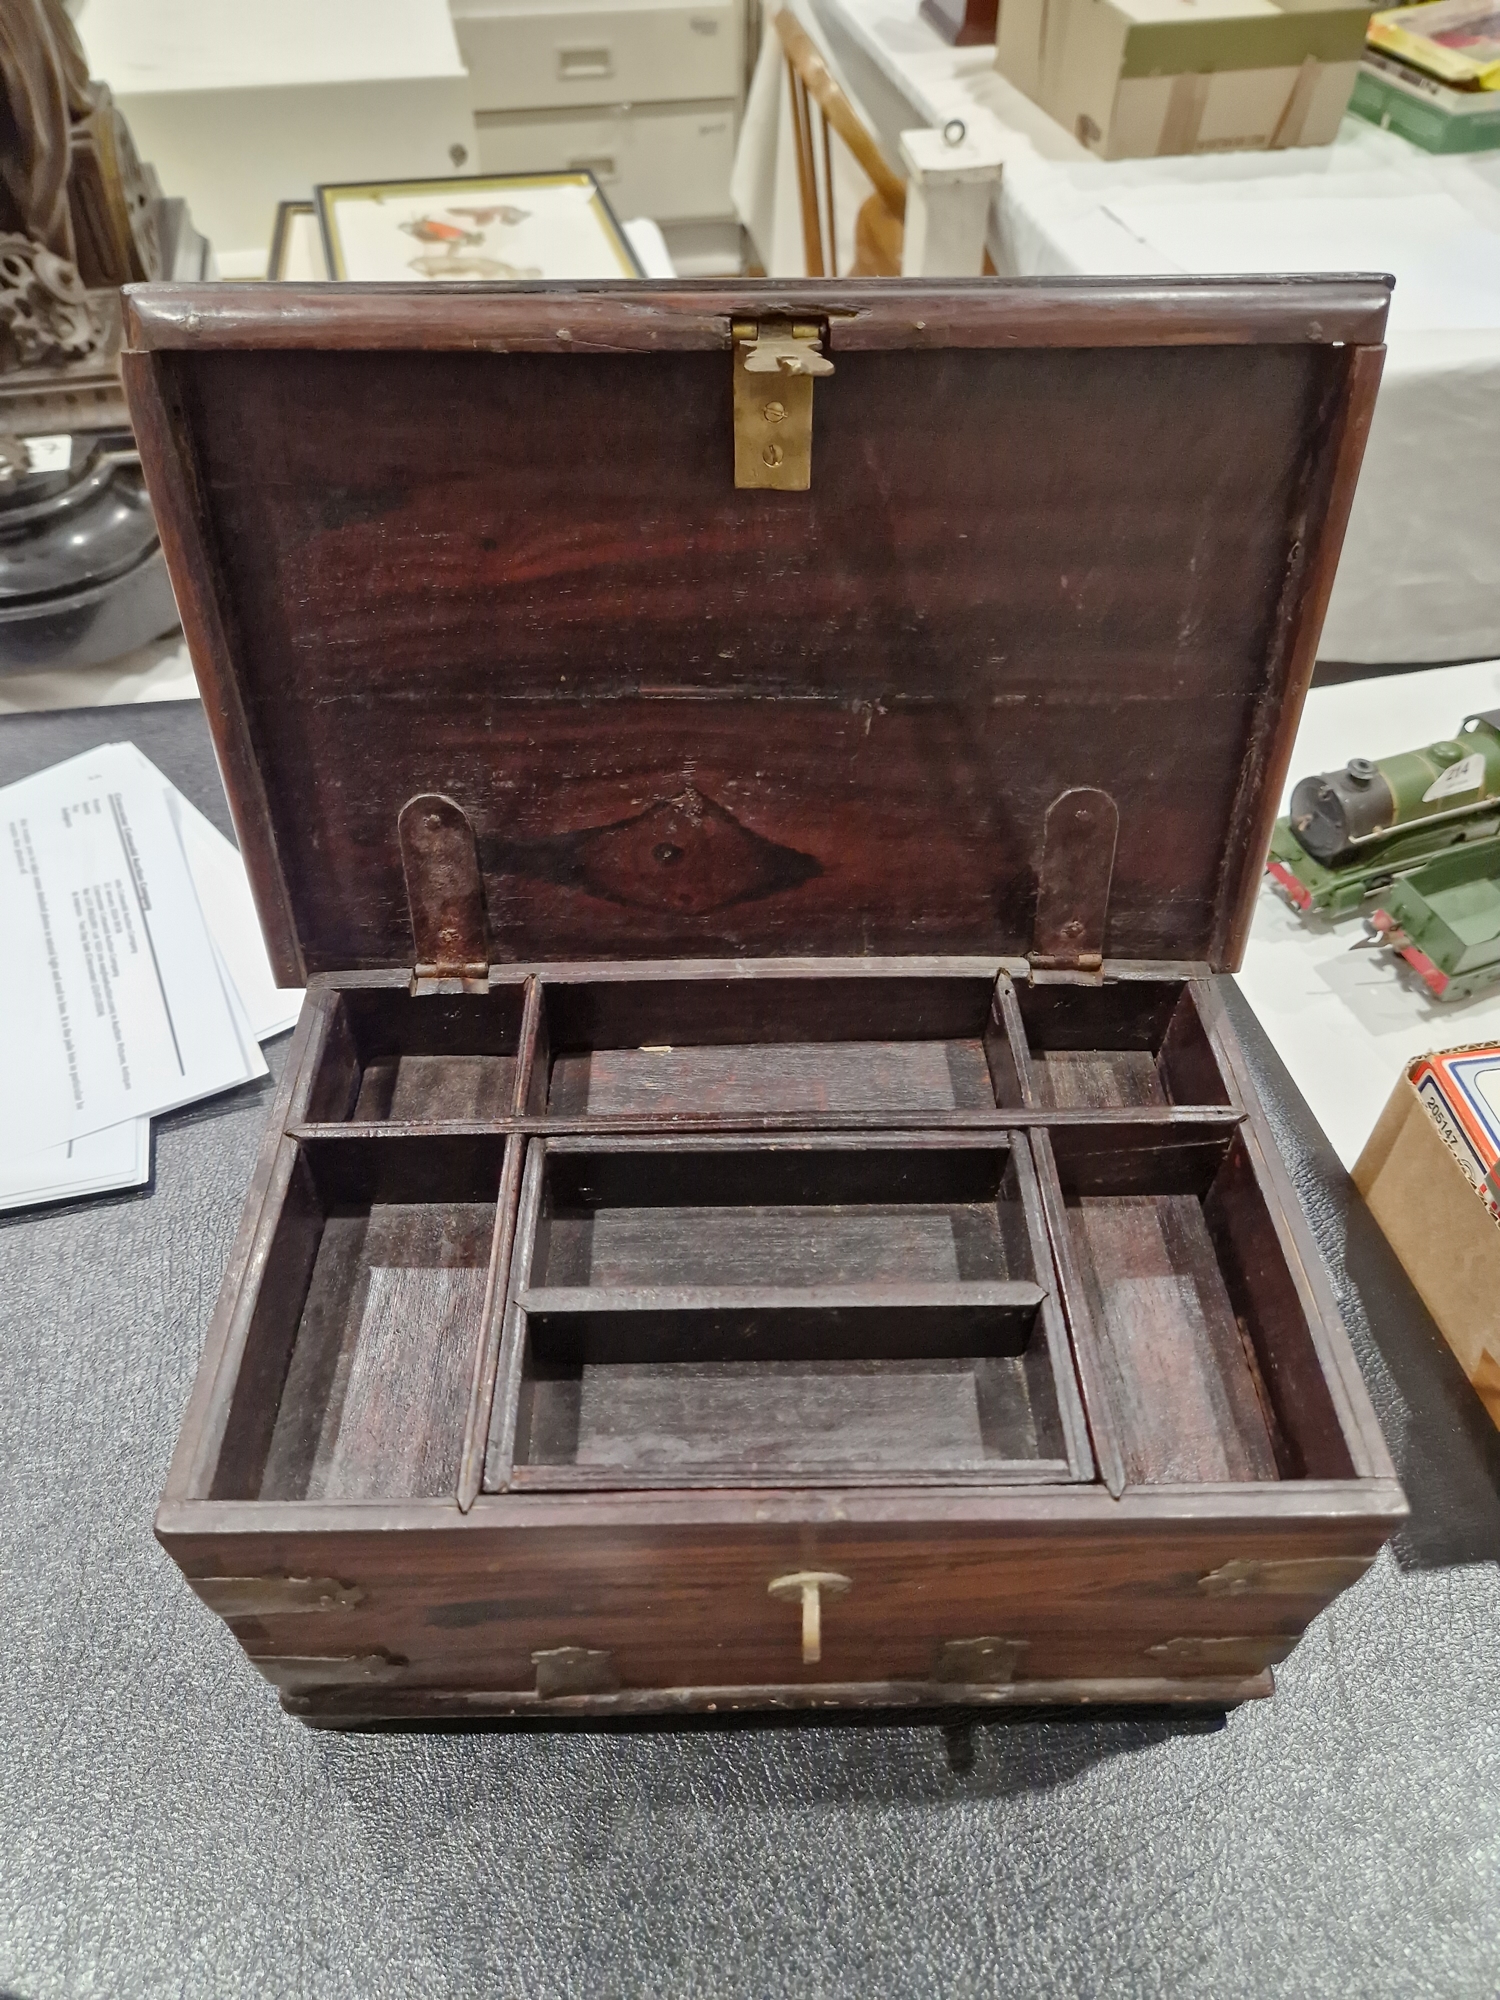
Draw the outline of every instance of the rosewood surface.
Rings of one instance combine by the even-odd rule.
[[[267,932],[284,977],[408,962],[410,931],[395,830],[403,804],[420,792],[446,792],[476,826],[495,959],[1028,951],[1046,809],[1067,786],[1103,788],[1120,809],[1105,951],[1119,958],[1234,961],[1332,575],[1380,365],[1374,337],[1382,285],[875,287],[829,282],[819,314],[837,368],[819,387],[810,493],[739,492],[732,478],[728,330],[739,314],[793,306],[787,289],[482,294],[230,288],[183,311],[171,290],[133,293],[129,379],[141,444]],[[576,307],[596,330],[553,338]]]
[[[617,1712],[821,1700],[860,1703],[1252,1697],[1319,1607],[1361,1572],[1403,1509],[1362,1390],[1324,1365],[1344,1336],[1305,1278],[1307,1231],[1269,1175],[1232,1039],[1206,982],[1112,979],[1097,987],[1027,987],[997,968],[989,998],[1008,1034],[977,1042],[991,1099],[964,1129],[855,1130],[804,1103],[802,1063],[757,1068],[761,1130],[727,1134],[704,1107],[652,1111],[637,1136],[549,1112],[549,1069],[591,1061],[579,1023],[611,1033],[622,1017],[578,996],[578,967],[540,967],[484,996],[414,997],[397,974],[315,983],[222,1305],[158,1525],[173,1553],[297,1714],[338,1725],[387,1716]],[[973,1016],[972,967],[916,974],[868,969],[860,1007],[830,1008],[822,1025],[870,1033],[869,1006],[885,1005],[911,1038],[876,1045],[869,1118]],[[370,1065],[400,1074],[409,1032],[439,1097],[452,1067],[504,1060],[514,1094],[505,1113],[421,1125],[361,1116]],[[808,1571],[848,1582],[823,1613],[821,1658],[800,1658],[797,1623],[767,1585]],[[1102,1082],[1097,1103],[1038,1105],[1036,1082],[1059,1055]],[[946,1648],[1005,1645],[1003,1681],[955,1679]],[[779,1045],[688,1043],[723,1071]],[[635,1020],[654,1019],[642,971],[599,967],[622,977]],[[785,1003],[783,971],[767,967],[768,1019]],[[1175,1101],[1183,1077],[1211,1085],[1206,1105]],[[838,981],[826,965],[803,973],[811,993]],[[525,1022],[530,1043],[483,1056]]]
[[[911,1702],[1234,1700],[1258,1695],[1311,1616],[1365,1569],[1405,1507],[1303,1220],[1210,980],[1238,957],[1373,405],[1387,287],[1360,279],[1191,284],[222,289],[134,293],[127,369],[140,442],[255,892],[280,974],[313,982],[157,1523],[162,1540],[293,1711],[315,1722]],[[835,372],[818,380],[809,493],[736,488],[730,394],[733,327],[793,314],[813,325]]]

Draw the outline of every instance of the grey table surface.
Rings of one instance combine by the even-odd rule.
[[[1323,1249],[1414,1515],[1363,1581],[1319,1619],[1277,1675],[1277,1696],[1207,1723],[1157,1714],[797,1723],[333,1735],[289,1719],[151,1538],[151,1520],[269,1105],[269,1082],[158,1121],[151,1188],[0,1219],[0,1997],[714,1995],[1494,1995],[1500,1984],[1500,1443],[1248,1011],[1230,990],[1252,1063]],[[132,739],[226,831],[228,814],[196,704],[13,718],[0,723],[0,783],[105,740]]]

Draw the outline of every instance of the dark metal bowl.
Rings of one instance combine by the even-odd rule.
[[[178,618],[137,456],[128,432],[75,436],[67,470],[25,473],[0,487],[0,674],[95,665],[116,658],[175,630]]]

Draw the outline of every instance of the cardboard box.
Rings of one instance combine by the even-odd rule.
[[[1420,1058],[1407,1066],[1354,1169],[1353,1179],[1496,1425],[1500,1425],[1500,1045],[1480,1044]]]
[[[1004,0],[1000,13],[996,67],[1101,158],[1112,159],[1323,144],[1332,142],[1354,87],[1371,9],[1367,6],[1264,0]]]
[[[1453,154],[1500,148],[1500,92],[1455,89],[1370,48],[1360,68],[1350,106],[1350,111],[1434,154]]]

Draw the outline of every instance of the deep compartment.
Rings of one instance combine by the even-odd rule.
[[[1099,986],[1022,982],[1015,989],[1027,1045],[1034,1102],[1044,1108],[1102,1110],[1139,1106],[1228,1105],[1233,1100],[1201,1016],[1192,983],[1179,979],[1145,980],[1112,978]]]
[[[298,1148],[271,1240],[212,1488],[213,1497],[328,1501],[441,1496],[455,1491],[487,1290],[505,1140],[487,1135],[473,1137],[319,1140]]]
[[[1121,1427],[1127,1477],[1136,1484],[1352,1477],[1352,1463],[1321,1368],[1315,1338],[1244,1132],[1228,1124],[1205,1132],[1150,1132],[1125,1126],[1055,1127],[1034,1139],[1045,1175],[1047,1148],[1055,1161],[1076,1288],[1069,1302],[1076,1338],[1094,1344]]]
[[[844,975],[545,980],[542,1034],[533,1069],[534,1107],[562,1117],[652,1116],[699,1119],[863,1113],[938,1113],[1015,1102],[1014,1066],[1008,1047],[990,1031],[994,978],[851,973]]]
[[[309,1101],[308,1116],[313,1122],[494,1122],[513,1114],[524,1007],[524,982],[497,984],[486,994],[437,994],[413,997],[407,985],[348,987],[338,994]]]
[[[532,1141],[490,1463],[490,1486],[842,1479],[969,1475],[1058,1479],[1073,1477],[1053,1366],[1068,1362],[1053,1302],[1029,1155],[1007,1136],[972,1146],[905,1139],[846,1144],[702,1141],[669,1150],[659,1142]]]

